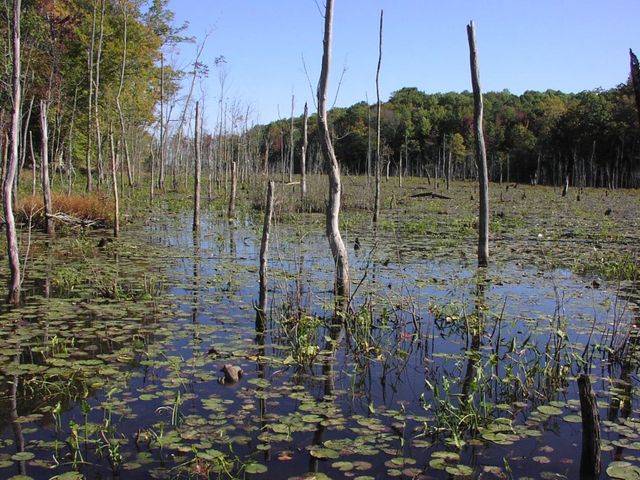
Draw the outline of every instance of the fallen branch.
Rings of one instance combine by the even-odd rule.
[[[411,194],[411,198],[431,197],[432,198],[445,199],[450,200],[453,198],[443,195],[432,192],[427,192],[425,193],[420,193],[412,195]]]
[[[52,214],[47,214],[46,216],[60,222],[70,225],[74,225],[84,227],[91,227],[99,224],[99,220],[92,220],[79,218],[62,212]]]

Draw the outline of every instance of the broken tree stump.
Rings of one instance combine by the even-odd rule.
[[[600,422],[599,413],[594,392],[591,388],[590,380],[588,375],[583,373],[578,378],[578,385],[581,408],[582,424],[582,448],[580,470],[580,479],[595,479],[599,478],[601,468],[600,455]]]

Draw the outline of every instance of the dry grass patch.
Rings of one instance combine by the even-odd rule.
[[[90,225],[98,227],[108,227],[112,225],[113,208],[110,199],[100,193],[88,195],[76,195],[54,194],[52,199],[53,207],[53,212],[61,221],[81,225]],[[44,218],[43,197],[38,195],[24,197],[18,201],[16,212],[19,221],[27,222],[31,218],[32,223],[39,225],[44,224]]]

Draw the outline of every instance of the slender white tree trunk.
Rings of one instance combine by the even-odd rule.
[[[334,151],[328,126],[327,103],[328,80],[330,72],[333,10],[333,0],[326,0],[325,22],[322,64],[318,92],[318,124],[321,148],[324,159],[329,168],[329,197],[326,216],[326,232],[336,268],[335,277],[336,313],[347,312],[350,293],[350,279],[348,255],[339,228],[339,218],[341,198],[341,182],[340,167]]]
[[[289,183],[293,183],[294,158],[294,118],[295,98],[292,94],[291,105],[290,127],[289,144]]]
[[[301,173],[301,177],[300,181],[301,187],[301,200],[306,196],[307,187],[306,182],[306,160],[308,145],[308,106],[306,101],[304,107],[303,128],[303,142],[301,152],[301,161],[300,165]]]
[[[121,138],[123,143],[128,182],[128,186],[131,188],[134,184],[128,143],[126,135],[126,131],[124,114],[121,103],[121,95],[124,84],[126,64],[127,60],[128,34],[128,14],[126,2],[121,0],[121,6],[123,13],[123,48],[121,65],[119,89],[116,98],[116,104],[120,120]]]
[[[233,158],[231,165],[231,186],[229,199],[228,212],[228,220],[234,219],[235,215],[236,193],[237,189],[237,161]]]
[[[195,161],[194,200],[193,232],[198,232],[200,229],[200,213],[201,191],[201,173],[202,169],[200,144],[201,140],[200,135],[200,120],[199,103],[196,101],[195,114],[195,130],[194,139]]]
[[[380,14],[379,35],[379,52],[376,74],[376,95],[377,101],[376,116],[377,120],[376,141],[375,172],[375,185],[374,210],[373,223],[378,222],[380,214],[381,192],[381,161],[380,157],[381,151],[381,105],[379,87],[379,78],[382,56],[382,43],[383,39],[382,35],[383,29],[383,11],[382,9]]]
[[[21,102],[21,33],[20,28],[21,14],[21,0],[14,0],[13,5],[12,30],[12,102],[10,158],[7,164],[3,187],[3,197],[8,254],[10,274],[8,294],[8,303],[17,306],[20,302],[20,292],[21,278],[17,236],[13,207],[13,186],[19,159],[18,150],[19,139],[20,117],[19,107]]]
[[[489,257],[489,206],[488,175],[486,151],[483,130],[483,100],[480,85],[474,24],[471,21],[467,28],[468,41],[470,50],[470,62],[472,82],[474,97],[474,128],[476,143],[476,156],[478,169],[479,191],[478,264],[480,266],[487,266]]]
[[[109,137],[111,153],[111,169],[112,191],[114,199],[114,229],[113,231],[115,239],[119,237],[120,226],[119,209],[119,201],[117,181],[117,173],[118,155],[116,147],[114,143],[113,127],[110,124],[109,133]]]
[[[46,231],[49,236],[55,235],[55,224],[52,215],[52,199],[49,174],[48,133],[48,108],[46,100],[41,100],[40,105],[41,144],[41,172],[43,199],[46,225]]]
[[[93,3],[91,41],[89,50],[87,54],[87,69],[89,84],[87,119],[87,135],[86,156],[85,160],[86,166],[86,191],[90,193],[93,189],[92,164],[91,160],[92,150],[92,139],[93,125],[92,121],[93,109],[93,94],[94,78],[93,74],[94,62],[95,35],[97,8],[96,0]]]
[[[274,196],[274,182],[270,181],[268,184],[267,199],[260,252],[259,283],[259,302],[256,310],[256,328],[257,332],[264,333],[266,326],[266,315],[268,296],[268,279],[267,275],[268,259],[268,248],[270,232],[270,228],[273,214]]]

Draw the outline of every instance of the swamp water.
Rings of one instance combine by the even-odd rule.
[[[346,232],[352,266],[354,316],[343,329],[332,322],[332,269],[322,223],[273,225],[269,257],[270,293],[268,332],[260,336],[255,328],[260,228],[248,220],[232,225],[205,217],[201,235],[194,240],[188,214],[181,218],[157,218],[118,244],[96,251],[97,237],[77,242],[84,262],[75,267],[53,251],[43,265],[33,265],[26,307],[2,314],[0,325],[1,396],[0,401],[0,478],[126,478],[360,478],[579,478],[582,432],[576,377],[588,364],[602,422],[602,478],[640,478],[640,424],[634,351],[618,362],[612,355],[624,345],[632,349],[635,337],[627,338],[637,310],[629,295],[615,285],[599,287],[564,270],[542,271],[502,258],[484,274],[476,273],[472,245],[450,245],[384,232],[358,237]],[[237,383],[220,383],[224,364],[240,367],[244,373]],[[78,280],[82,274],[92,279],[89,286]]]

